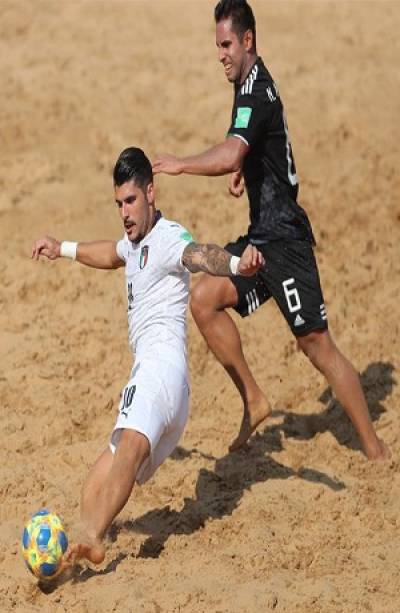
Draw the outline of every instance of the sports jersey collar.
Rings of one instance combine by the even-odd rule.
[[[153,234],[158,223],[163,217],[161,211],[157,209],[156,211],[154,223],[152,228],[151,229],[143,238],[139,243],[134,243],[128,239],[126,232],[125,234],[125,238],[128,242],[129,243],[131,248],[135,251],[140,248],[146,241],[148,241],[149,237]]]

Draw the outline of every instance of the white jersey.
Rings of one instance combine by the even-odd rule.
[[[126,287],[128,302],[128,316],[129,342],[137,359],[149,354],[175,362],[182,363],[182,357],[186,365],[186,315],[189,293],[189,272],[183,265],[181,259],[185,247],[193,240],[190,234],[180,224],[164,219],[158,211],[159,219],[149,233],[138,243],[132,243],[126,236],[117,243],[117,254],[125,263]]]

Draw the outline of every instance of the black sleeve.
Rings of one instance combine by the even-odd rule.
[[[227,136],[236,136],[240,138],[250,146],[254,145],[260,137],[265,136],[271,111],[271,104],[264,103],[258,99],[253,95],[246,94],[237,96],[234,105],[232,113],[232,122],[227,134]]]

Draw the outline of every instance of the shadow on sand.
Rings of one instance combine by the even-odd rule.
[[[357,434],[338,401],[333,398],[331,388],[327,387],[318,399],[326,407],[322,412],[307,415],[286,411],[274,411],[273,416],[283,416],[283,423],[266,429],[265,431],[276,435],[276,445],[281,439],[282,432],[286,438],[295,438],[301,440],[308,440],[312,438],[318,433],[331,432],[335,437],[339,444],[354,450],[360,450],[361,448]],[[360,376],[361,382],[367,401],[372,421],[376,422],[386,410],[381,403],[392,394],[393,388],[397,383],[393,375],[394,367],[391,363],[376,362],[369,365]]]
[[[228,454],[218,459],[203,454],[196,449],[186,450],[179,446],[172,455],[173,460],[181,461],[193,454],[201,455],[206,459],[215,460],[214,470],[201,469],[197,480],[195,497],[185,499],[183,508],[179,511],[171,510],[169,506],[152,510],[133,521],[114,524],[110,534],[110,539],[115,539],[120,531],[127,530],[150,535],[140,547],[138,557],[158,557],[163,549],[169,536],[175,534],[191,534],[203,526],[208,519],[218,519],[231,514],[238,505],[244,492],[254,484],[272,479],[283,479],[294,477],[321,484],[335,491],[341,490],[345,487],[344,483],[314,469],[303,467],[296,471],[279,463],[266,455],[273,451],[281,451],[283,447],[282,439],[292,437],[307,441],[318,433],[331,431],[340,444],[357,451],[360,447],[354,429],[338,403],[334,399],[331,391],[328,387],[319,398],[326,408],[319,414],[304,415],[282,411],[274,411],[273,417],[283,416],[283,423],[265,428],[264,432],[253,437],[244,451]],[[370,364],[360,377],[367,399],[372,419],[376,422],[385,410],[381,402],[390,395],[396,382],[393,376],[394,366],[389,363],[378,362]]]
[[[218,519],[231,514],[237,507],[245,491],[250,489],[252,485],[272,479],[284,479],[295,477],[322,484],[336,491],[342,490],[345,486],[343,482],[333,479],[324,473],[310,468],[300,468],[297,472],[264,455],[276,450],[268,434],[257,434],[243,451],[232,453],[215,460],[215,470],[201,469],[197,479],[195,497],[185,499],[183,508],[179,511],[173,510],[168,506],[152,510],[133,521],[115,523],[109,537],[114,540],[120,531],[132,531],[150,535],[141,546],[138,557],[158,557],[169,537],[174,534],[191,534],[204,526],[207,520]],[[198,454],[197,450],[188,451],[178,447],[175,455],[186,456],[193,454]]]
[[[273,417],[283,417],[283,421],[279,424],[264,428],[264,432],[255,434],[244,450],[217,458],[195,449],[188,450],[177,446],[171,457],[178,462],[195,455],[216,463],[213,470],[203,469],[199,471],[194,498],[185,498],[183,509],[179,511],[172,510],[169,506],[152,510],[133,521],[115,522],[109,531],[108,538],[114,542],[121,530],[150,535],[140,546],[138,557],[157,559],[170,535],[191,534],[204,526],[207,520],[218,519],[231,514],[237,507],[245,491],[255,484],[272,479],[284,479],[295,477],[323,485],[337,492],[345,488],[345,483],[314,469],[303,467],[296,471],[272,459],[267,454],[283,450],[282,439],[292,437],[301,440],[309,440],[319,433],[330,431],[340,444],[354,450],[361,449],[352,425],[337,402],[328,387],[319,398],[326,408],[320,413],[307,415],[284,411],[273,411]],[[385,410],[381,402],[391,394],[396,382],[393,375],[394,369],[392,364],[379,362],[370,364],[360,377],[366,395],[372,420],[376,422]],[[104,568],[98,571],[76,567],[72,576],[62,578],[61,582],[70,579],[75,582],[84,582],[95,576],[109,574],[128,556],[121,553]],[[53,585],[46,584],[41,589],[46,593],[51,593],[60,583]]]

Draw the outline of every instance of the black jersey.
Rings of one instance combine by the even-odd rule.
[[[235,84],[231,125],[227,135],[241,138],[250,148],[244,160],[242,170],[250,205],[250,224],[248,232],[250,240],[257,245],[271,240],[284,239],[305,240],[315,243],[310,223],[305,212],[297,203],[298,185],[295,166],[283,107],[278,90],[262,59],[258,58],[243,85]]]

